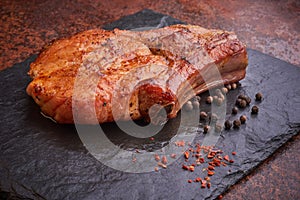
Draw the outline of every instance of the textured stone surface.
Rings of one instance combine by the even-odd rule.
[[[47,44],[54,39],[64,37],[86,29],[100,27],[121,17],[135,12],[145,8],[151,8],[190,23],[202,25],[211,28],[221,28],[235,31],[244,42],[250,47],[264,52],[292,63],[299,65],[299,5],[299,1],[229,1],[225,4],[218,1],[163,1],[109,1],[109,3],[90,1],[11,1],[2,0],[0,4],[1,21],[0,26],[0,53],[1,69],[12,66],[15,62],[21,62],[30,55],[38,52]],[[246,179],[231,189],[224,199],[254,199],[263,195],[267,199],[266,194],[273,194],[272,199],[299,199],[300,176],[297,172],[299,168],[299,150],[300,140],[298,135],[285,145]]]
[[[145,8],[148,8],[174,17],[188,23],[200,25],[209,28],[218,28],[235,31],[242,40],[251,48],[256,49],[287,61],[294,64],[299,65],[300,43],[300,5],[299,1],[293,0],[283,1],[285,0],[275,1],[261,0],[249,1],[245,0],[237,1],[226,1],[226,2],[215,0],[211,1],[197,0],[174,0],[168,1],[160,0],[156,1],[148,0],[132,0],[124,1],[120,0],[102,1],[94,1],[78,0],[74,1],[66,0],[61,0],[45,1],[41,0],[27,1],[20,1],[2,0],[0,3],[0,15],[1,19],[0,28],[0,69],[8,67],[27,58],[29,55],[37,53],[46,45],[53,40],[59,38],[69,36],[77,32],[93,28],[98,28],[123,16],[137,12]]]

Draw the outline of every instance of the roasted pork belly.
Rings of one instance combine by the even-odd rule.
[[[138,32],[117,29],[109,31],[99,29],[86,31],[65,39],[57,40],[46,48],[30,66],[29,74],[33,79],[27,88],[27,92],[40,107],[42,112],[59,123],[73,123],[92,124],[110,122],[118,120],[128,120],[149,119],[149,112],[159,112],[163,108],[167,111],[167,118],[174,118],[184,103],[194,96],[216,86],[236,82],[244,78],[248,61],[245,45],[239,41],[234,33],[220,30],[209,30],[195,25],[174,25],[163,28]],[[76,120],[73,118],[76,111]],[[154,105],[159,105],[156,110]]]

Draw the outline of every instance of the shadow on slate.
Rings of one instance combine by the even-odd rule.
[[[79,138],[73,125],[58,125],[40,115],[39,109],[25,91],[30,79],[26,74],[30,63],[35,60],[36,56],[32,56],[25,61],[0,72],[0,89],[1,93],[0,102],[1,115],[0,122],[0,199],[113,199],[117,198],[128,199],[214,199],[252,170],[300,130],[300,105],[299,101],[300,91],[299,84],[300,68],[285,62],[253,50],[249,49],[249,65],[246,78],[241,82],[242,87],[229,93],[227,104],[228,110],[227,117],[233,120],[234,116],[230,116],[230,111],[238,94],[243,93],[253,97],[258,90],[264,94],[264,100],[260,103],[252,102],[252,106],[259,103],[260,111],[257,116],[251,116],[249,107],[245,109],[239,114],[246,114],[249,120],[238,130],[224,131],[217,145],[226,154],[236,151],[235,161],[232,165],[216,169],[216,173],[212,178],[212,187],[208,189],[201,189],[199,184],[188,184],[186,180],[199,176],[203,177],[201,170],[197,170],[193,173],[181,170],[181,165],[184,161],[182,156],[167,169],[163,169],[158,172],[139,174],[125,173],[117,171],[103,165],[91,156],[84,147]],[[133,15],[125,17],[104,27],[110,29],[117,27],[124,29],[129,29],[150,26],[168,25],[181,22],[170,17],[149,10],[145,10]],[[203,134],[200,130],[199,137]]]

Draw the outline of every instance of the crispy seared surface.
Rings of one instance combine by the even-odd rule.
[[[245,46],[239,41],[233,33],[219,30],[208,30],[198,26],[186,25],[176,25],[148,31],[137,32],[117,30],[107,31],[99,29],[86,31],[66,39],[59,40],[47,47],[31,65],[29,73],[33,80],[27,87],[27,92],[41,108],[42,112],[60,123],[74,123],[74,114],[76,122],[86,124],[102,123],[117,120],[134,120],[148,117],[149,109],[156,104],[166,108],[169,118],[175,117],[182,104],[194,95],[205,91],[210,87],[238,81],[244,78],[247,65],[247,54]]]

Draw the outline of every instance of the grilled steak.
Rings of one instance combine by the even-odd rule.
[[[194,95],[205,91],[209,88],[228,83],[236,82],[244,78],[247,65],[247,54],[245,46],[237,38],[233,33],[220,30],[209,30],[198,26],[188,25],[174,25],[164,28],[139,32],[119,30],[109,31],[98,29],[83,32],[66,39],[58,40],[46,48],[30,66],[29,74],[33,79],[27,88],[27,92],[41,108],[42,112],[59,123],[76,123],[91,124],[109,122],[116,120],[135,120],[149,117],[149,112],[158,112],[164,107],[169,119],[176,116],[182,105]],[[154,105],[159,105],[156,110]]]

